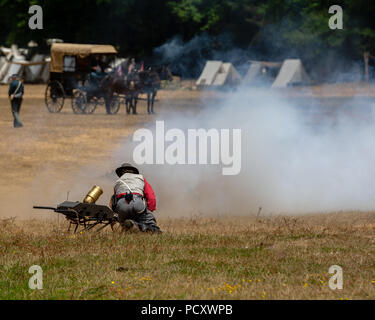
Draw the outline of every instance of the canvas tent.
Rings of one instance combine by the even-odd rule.
[[[5,59],[0,69],[0,82],[4,84],[8,83],[10,78],[12,74],[22,75],[23,71],[23,67],[21,63],[21,62],[25,60],[25,58],[20,52],[17,47],[17,46],[14,45],[10,48],[1,48],[2,53],[5,55]]]
[[[21,54],[21,52],[27,52],[26,49],[19,49],[14,45],[10,48],[0,48],[0,49],[5,56],[1,58],[0,73],[0,83],[5,84],[9,82],[11,76],[14,74],[25,77],[25,81],[30,82],[34,82],[39,81],[48,82],[48,75],[46,78],[46,74],[49,74],[49,59],[47,56],[38,54],[34,55],[31,61],[27,61],[24,55]]]
[[[241,76],[231,63],[222,63],[222,64],[212,84],[212,85],[216,86],[231,85],[235,85],[240,83],[241,81]]]
[[[196,82],[196,86],[214,86],[218,87],[228,85],[235,85],[240,83],[241,79],[240,75],[231,63],[224,63],[221,61],[207,61],[205,66],[200,76]]]
[[[25,76],[24,78],[26,82],[35,82],[39,80],[40,75],[43,68],[43,64],[39,64],[37,65],[32,65],[25,67]],[[33,56],[30,62],[44,62],[45,58],[45,56],[40,54],[37,54]]]
[[[255,85],[253,86],[262,85],[271,85],[273,82],[282,64],[281,62],[254,61],[250,61],[251,63],[247,73],[245,75],[242,83],[245,85]]]
[[[0,69],[1,67],[6,61],[6,57],[1,55],[1,50],[0,53]]]
[[[5,56],[0,56],[0,71],[1,69],[6,62],[6,60]]]
[[[206,86],[212,85],[213,82],[219,70],[222,63],[221,61],[207,61],[203,70],[201,74],[196,83],[197,86],[201,86],[208,85]]]
[[[44,83],[47,83],[49,79],[50,67],[50,61],[51,61],[50,57],[49,57],[45,59],[45,64],[44,64],[39,76],[39,80]]]
[[[310,78],[306,72],[304,68],[300,59],[286,59],[283,63],[279,72],[273,84],[272,83],[272,88],[281,88],[286,87],[290,85],[303,84],[307,84],[311,82]]]

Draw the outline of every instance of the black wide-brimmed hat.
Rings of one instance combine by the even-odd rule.
[[[125,170],[130,170],[134,172],[135,174],[139,174],[139,170],[135,167],[128,163],[123,163],[122,165],[115,170],[116,174],[120,177],[122,176],[122,172]]]

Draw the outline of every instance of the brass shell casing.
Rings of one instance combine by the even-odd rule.
[[[98,186],[94,186],[87,194],[83,201],[83,203],[90,203],[94,204],[99,198],[103,193],[103,190]]]

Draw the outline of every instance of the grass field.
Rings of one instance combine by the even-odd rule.
[[[375,217],[369,213],[335,213],[335,214],[298,217],[238,218],[209,218],[195,217],[183,219],[161,219],[160,224],[166,232],[162,236],[137,233],[79,233],[75,235],[64,232],[66,227],[62,222],[58,225],[56,220],[19,222],[10,220],[2,220],[0,228],[1,257],[0,278],[0,299],[7,299],[373,299],[375,292],[375,264],[374,260],[375,234]],[[43,290],[32,290],[28,288],[29,275],[28,270],[31,265],[40,265],[43,270]],[[331,265],[340,265],[343,270],[343,289],[333,291],[327,286],[331,275],[327,272]]]
[[[82,199],[93,184],[99,184],[105,190],[100,202],[106,204],[113,187],[113,181],[104,177],[118,164],[125,161],[115,157],[115,150],[134,130],[171,113],[199,112],[201,99],[212,98],[209,93],[190,91],[163,91],[158,94],[157,116],[148,116],[142,104],[137,116],[126,116],[123,109],[117,116],[107,116],[102,108],[91,115],[73,115],[68,100],[60,114],[49,114],[45,108],[43,98],[44,86],[26,86],[25,99],[21,112],[24,128],[15,130],[12,126],[12,119],[6,94],[7,87],[0,86],[0,203],[0,299],[373,299],[375,295],[375,212],[340,212],[290,216],[251,213],[244,207],[241,217],[215,216],[207,212],[189,212],[187,204],[181,203],[181,212],[170,210],[167,195],[158,192],[164,181],[153,181],[152,171],[150,177],[158,197],[157,222],[166,233],[159,235],[134,233],[124,234],[107,232],[74,234],[66,232],[67,225],[54,214],[32,210],[32,204],[55,205],[65,199],[67,190],[71,190],[71,198]],[[344,96],[357,92],[352,86],[314,87],[307,93],[321,97],[325,95]],[[43,268],[44,290],[32,290],[28,288],[29,269],[34,264]],[[343,289],[334,291],[329,288],[329,267],[338,264],[343,270]],[[372,95],[373,87],[361,87],[361,95]],[[297,89],[290,93],[303,97],[304,89]]]

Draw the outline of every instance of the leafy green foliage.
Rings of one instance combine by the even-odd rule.
[[[359,57],[365,49],[375,52],[375,23],[373,17],[375,3],[367,0],[345,0],[333,2],[326,0],[167,0],[91,0],[74,1],[56,0],[52,1],[42,0],[0,0],[0,43],[8,45],[14,42],[24,46],[31,38],[42,44],[46,38],[61,38],[67,42],[92,43],[111,43],[117,46],[123,54],[141,56],[151,54],[154,47],[159,46],[175,35],[181,35],[186,41],[203,32],[211,35],[228,34],[232,37],[233,44],[242,48],[257,48],[263,53],[293,51],[306,60],[322,58],[326,49],[337,52],[344,52],[350,56]],[[44,30],[29,30],[28,25],[28,8],[34,4],[42,5],[44,15]],[[344,14],[344,30],[330,30],[327,22],[331,16],[328,12],[329,5],[341,4]]]

